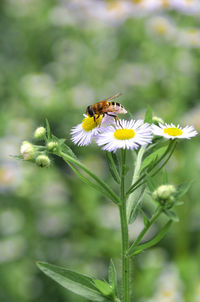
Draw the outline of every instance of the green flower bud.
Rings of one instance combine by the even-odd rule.
[[[159,123],[164,124],[164,120],[162,118],[155,116],[153,116],[152,120],[153,124],[159,125]]]
[[[38,140],[41,140],[45,138],[46,133],[46,129],[43,127],[39,127],[35,130],[34,134],[34,138]]]
[[[58,146],[58,143],[54,141],[50,141],[49,143],[48,141],[47,147],[49,151],[55,151]]]
[[[31,143],[27,141],[23,141],[20,148],[20,152],[24,159],[25,160],[32,160],[34,158],[35,152],[34,147]]]
[[[40,155],[38,156],[37,156],[36,160],[36,164],[40,167],[49,167],[51,162],[48,156],[44,155]]]
[[[168,207],[170,207],[172,206],[175,199],[174,197],[176,192],[176,189],[174,185],[161,185],[153,192],[152,197],[152,198],[158,202],[162,205],[164,205]]]

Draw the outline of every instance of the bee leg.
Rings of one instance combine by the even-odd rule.
[[[108,114],[106,115],[112,116],[110,117],[114,117],[114,119],[117,126],[117,121],[119,125],[122,129],[123,128],[120,122],[120,118],[119,120],[118,116],[106,113]]]

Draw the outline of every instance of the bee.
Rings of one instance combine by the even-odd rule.
[[[86,114],[90,117],[93,117],[95,122],[100,116],[104,116],[103,117],[106,115],[110,116],[114,118],[116,123],[119,122],[120,125],[120,123],[117,114],[126,114],[127,112],[125,108],[120,104],[117,102],[111,101],[113,100],[121,95],[122,94],[118,93],[108,98],[96,103],[93,105],[89,105],[86,110]],[[97,115],[97,117],[94,116]]]

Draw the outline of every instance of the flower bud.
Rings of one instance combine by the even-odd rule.
[[[34,157],[35,152],[34,147],[31,143],[27,141],[23,141],[20,148],[20,152],[22,155],[25,161],[26,160],[32,160]]]
[[[38,156],[37,156],[36,160],[36,164],[40,167],[49,167],[51,162],[48,156],[44,155],[40,155]]]
[[[41,140],[45,138],[46,130],[44,127],[39,127],[35,130],[34,134],[34,138],[38,140]]]
[[[153,199],[160,203],[162,205],[167,205],[165,206],[170,207],[172,206],[175,199],[174,199],[176,191],[176,189],[174,185],[161,185],[154,191],[152,195]]]
[[[58,143],[54,141],[50,141],[49,143],[48,141],[47,147],[49,151],[55,151],[58,145]]]
[[[159,125],[159,123],[162,124],[164,124],[164,120],[162,118],[155,116],[153,116],[152,120],[153,124]]]

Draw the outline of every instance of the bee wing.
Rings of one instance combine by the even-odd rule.
[[[108,101],[112,100],[120,96],[121,95],[120,91],[119,93],[116,93],[116,94],[101,101],[101,102]]]

